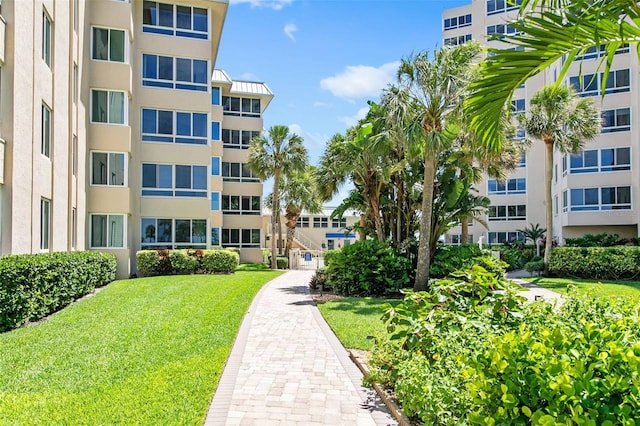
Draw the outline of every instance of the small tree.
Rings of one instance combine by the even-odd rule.
[[[529,228],[519,229],[516,231],[522,232],[525,236],[526,239],[530,239],[536,247],[536,256],[540,257],[540,248],[539,241],[544,237],[546,232],[546,228],[541,228],[539,224],[533,225],[531,223]]]

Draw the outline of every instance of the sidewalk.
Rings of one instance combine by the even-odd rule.
[[[532,276],[529,273],[523,270],[515,270],[507,273],[507,278],[521,286],[529,290],[518,293],[530,301],[539,300],[540,298],[551,301],[558,300],[561,304],[562,296],[559,294],[519,278]]]
[[[265,285],[255,298],[244,319],[203,426],[226,425],[350,425],[397,425],[375,392],[361,385],[362,375],[324,320],[309,295],[308,283],[315,271],[289,271]]]

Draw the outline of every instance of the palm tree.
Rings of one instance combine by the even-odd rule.
[[[540,249],[539,240],[544,237],[546,232],[546,228],[543,228],[538,224],[535,225],[531,224],[528,228],[520,229],[516,230],[524,234],[526,239],[530,239],[534,244],[536,248],[536,256],[540,257]]]
[[[528,135],[544,142],[546,150],[545,167],[545,200],[547,235],[545,247],[544,261],[547,266],[552,246],[553,230],[552,185],[553,156],[555,148],[564,154],[577,154],[583,147],[585,142],[593,139],[599,134],[601,126],[601,119],[600,114],[592,99],[578,97],[572,89],[564,86],[549,85],[544,87],[532,97],[528,117],[523,114],[517,117]]]
[[[398,73],[398,90],[385,96],[390,116],[404,127],[406,137],[411,147],[409,155],[419,153],[424,165],[423,185],[417,267],[414,286],[414,290],[419,291],[427,288],[431,255],[430,243],[432,226],[434,184],[440,154],[452,143],[453,138],[445,132],[445,128],[460,116],[462,103],[468,85],[473,75],[473,62],[481,50],[478,44],[470,42],[454,48],[446,46],[434,52],[431,61],[428,52],[419,53],[402,60]]]
[[[559,85],[576,57],[583,55],[590,48],[604,46],[604,71],[606,79],[617,49],[626,44],[638,44],[640,40],[640,9],[638,2],[629,0],[522,0],[520,19],[508,24],[520,33],[501,37],[502,41],[522,48],[524,50],[488,49],[490,54],[482,64],[479,78],[471,86],[471,93],[465,100],[465,114],[472,117],[472,126],[484,143],[498,149],[501,141],[499,117],[507,107],[514,91],[530,77],[539,73],[564,57],[563,65],[557,80]]]
[[[277,269],[277,242],[275,236],[276,225],[280,210],[279,197],[279,187],[281,180],[284,176],[290,176],[293,172],[304,170],[308,163],[307,151],[303,144],[303,139],[295,133],[290,133],[288,127],[283,125],[274,125],[268,130],[267,135],[262,134],[252,139],[248,152],[248,166],[256,176],[264,180],[273,177],[271,228],[271,269]]]
[[[309,165],[306,170],[293,172],[282,182],[282,191],[281,196],[285,210],[285,214],[287,233],[285,256],[288,257],[295,234],[297,222],[303,211],[311,213],[319,213],[322,209],[322,202],[315,184],[315,167]]]

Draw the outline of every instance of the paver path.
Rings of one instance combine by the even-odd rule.
[[[212,402],[204,425],[310,425],[397,425],[374,392],[361,386],[362,375],[319,313],[309,294],[308,284],[315,271],[289,271],[265,285],[255,298],[244,320]]]

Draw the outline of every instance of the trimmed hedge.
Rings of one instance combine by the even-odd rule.
[[[229,250],[190,250],[141,250],[136,253],[137,267],[139,276],[148,276],[178,274],[188,274],[201,273],[205,274],[216,273],[233,273],[239,264],[239,256],[236,252]]]
[[[36,321],[66,306],[75,300],[91,292],[97,287],[104,286],[115,279],[117,261],[115,256],[94,251],[84,251],[80,252],[62,252],[39,254],[11,255],[0,257],[0,332],[11,330],[31,321]]]
[[[605,280],[633,279],[640,276],[640,247],[630,246],[619,246],[615,247],[555,247],[550,254],[548,269],[549,273],[556,276],[571,277]]]

